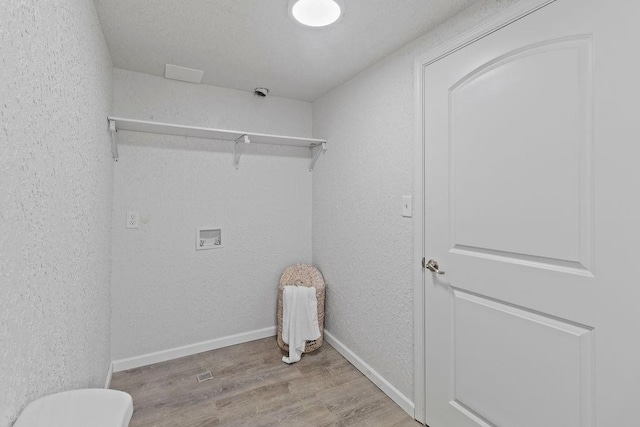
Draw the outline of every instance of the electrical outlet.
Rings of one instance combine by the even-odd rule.
[[[138,229],[139,227],[139,213],[137,212],[127,212],[126,223],[126,228],[129,229]]]

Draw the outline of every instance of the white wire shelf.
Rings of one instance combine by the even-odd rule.
[[[234,163],[238,168],[243,143],[250,143],[310,148],[312,160],[309,169],[312,170],[321,153],[327,150],[326,140],[249,132],[190,126],[116,117],[108,117],[109,127],[112,134],[112,153],[115,160],[118,158],[116,133],[121,130],[126,131],[160,134],[228,141],[234,142]]]

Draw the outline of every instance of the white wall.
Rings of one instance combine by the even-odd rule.
[[[118,360],[268,327],[275,325],[277,282],[282,271],[288,264],[311,261],[311,174],[308,170],[309,149],[257,146],[247,146],[237,171],[233,165],[233,143],[219,142],[120,131],[120,159],[115,168],[113,224],[112,337],[113,359]],[[114,75],[114,113],[121,116],[182,124],[309,137],[311,133],[311,107],[309,103],[274,97],[260,98],[250,93],[210,86],[189,84],[117,69]],[[195,251],[195,233],[198,226],[222,226],[224,248],[201,251]],[[141,216],[140,230],[125,230],[126,211],[138,211]]]
[[[110,362],[109,329],[111,214],[113,165],[106,122],[112,94],[112,64],[91,0],[60,0],[53,2],[30,0],[3,0],[0,14],[0,426],[9,426],[27,403],[46,394],[80,387],[103,387]]]
[[[322,270],[328,283],[326,328],[335,336],[411,400],[413,396],[413,341],[412,220],[401,217],[401,196],[413,194],[414,57],[480,23],[516,0],[482,0],[461,13],[313,103],[313,136],[330,140],[330,148],[314,172],[313,189],[313,260]]]

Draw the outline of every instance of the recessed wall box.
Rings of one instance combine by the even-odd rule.
[[[201,250],[218,248],[222,248],[222,241],[221,230],[220,228],[206,227],[197,228],[196,241],[196,250]]]

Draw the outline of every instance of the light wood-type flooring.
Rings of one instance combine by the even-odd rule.
[[[134,403],[134,412],[130,427],[165,426],[194,427],[203,426],[378,426],[385,427],[422,426],[417,423],[335,350],[326,343],[316,352],[304,355],[301,361],[293,365],[286,365],[280,360],[283,354],[277,345],[274,337],[259,340],[113,374],[111,388],[131,393]],[[211,370],[214,379],[199,383],[195,375]]]

